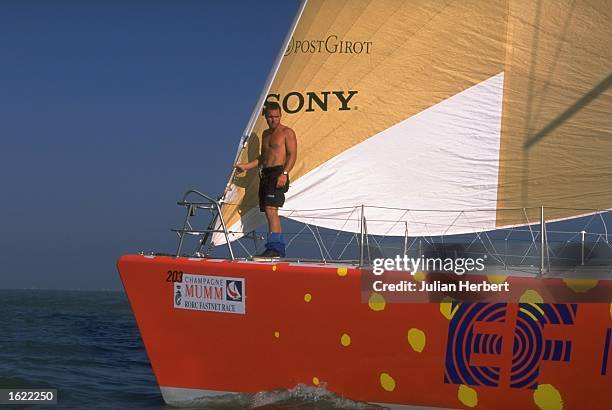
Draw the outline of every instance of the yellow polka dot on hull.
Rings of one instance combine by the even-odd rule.
[[[281,337],[280,336],[280,335],[279,331],[275,331],[274,333],[274,337],[277,338]]]
[[[348,269],[345,267],[340,267],[338,268],[337,269],[337,275],[341,277],[343,277],[347,275],[348,273]]]
[[[385,299],[384,298],[381,294],[374,292],[372,292],[369,298],[368,303],[368,305],[372,311],[381,311],[385,309],[386,303]]]
[[[420,353],[424,350],[426,343],[426,337],[425,333],[421,330],[416,328],[411,328],[407,334],[407,338],[410,345],[414,351]]]
[[[383,389],[389,392],[394,391],[396,386],[396,383],[394,379],[387,373],[381,373],[380,376],[380,383]]]
[[[584,279],[566,278],[562,279],[566,285],[576,293],[583,293],[588,291],[593,288],[600,282],[596,279]]]
[[[420,282],[421,282],[426,279],[427,274],[426,273],[421,271],[418,271],[414,273],[413,277],[415,281]]]
[[[340,341],[342,346],[347,347],[351,344],[351,337],[347,334],[346,333],[341,336]]]
[[[319,379],[316,376],[312,378],[312,381],[313,385],[318,386],[320,383]]]
[[[561,410],[563,407],[563,401],[560,393],[555,387],[550,384],[540,384],[537,388],[533,393],[533,398],[535,403],[539,409],[544,410]]]
[[[447,296],[445,296],[442,300],[440,304],[440,311],[443,316],[447,319],[450,320],[453,316],[457,309],[458,305],[455,305],[454,309],[453,306],[452,302],[454,301],[451,297]]]
[[[473,389],[463,384],[459,386],[458,393],[458,398],[461,403],[467,407],[473,408],[473,407],[477,406],[478,402],[478,397],[477,392]]]
[[[277,270],[277,266],[275,265],[273,265],[272,268],[273,271],[276,271]]]
[[[491,275],[487,275],[487,278],[490,283],[495,284],[501,284],[505,282],[507,278],[507,276],[503,275],[489,274]]]
[[[312,300],[312,295],[308,293],[307,292],[304,296],[304,300],[307,304],[308,303]]]
[[[541,295],[536,291],[531,289],[527,289],[521,296],[519,300],[520,303],[543,303],[543,299]]]

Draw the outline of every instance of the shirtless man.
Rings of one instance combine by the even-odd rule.
[[[260,173],[259,202],[260,210],[265,213],[268,223],[269,233],[265,251],[258,257],[265,257],[272,258],[285,256],[285,246],[282,234],[280,219],[278,213],[278,208],[283,206],[285,199],[284,195],[289,187],[289,174],[295,163],[297,155],[297,142],[295,132],[290,128],[281,124],[281,110],[279,104],[275,102],[267,102],[264,108],[265,118],[269,128],[263,132],[262,138],[261,155],[256,159],[250,162],[237,164],[236,169],[240,172],[260,166],[262,167]]]

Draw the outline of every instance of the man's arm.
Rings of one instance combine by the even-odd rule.
[[[292,129],[288,128],[285,138],[286,159],[282,175],[278,178],[277,183],[278,188],[285,186],[287,182],[288,174],[293,168],[297,158],[297,141],[295,133]]]
[[[284,171],[288,173],[292,170],[296,161],[297,157],[297,141],[295,133],[292,129],[289,128],[285,139],[286,155],[286,159],[284,167]]]
[[[263,162],[263,140],[262,143],[262,152],[256,159],[251,161],[247,163],[240,163],[235,165],[236,168],[238,172],[242,172],[260,166]],[[264,130],[263,134],[262,135],[262,139],[266,137],[268,133],[268,130]]]
[[[242,172],[256,167],[261,163],[262,157],[261,155],[254,160],[247,163],[240,163],[235,165],[236,168],[238,172]]]

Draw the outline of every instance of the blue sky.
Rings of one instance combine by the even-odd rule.
[[[118,255],[145,250],[169,251],[175,247],[175,237],[168,229],[178,226],[183,214],[175,202],[189,187],[217,195],[224,186],[239,139],[299,5],[299,0],[272,0],[264,2],[162,1],[4,1],[0,13],[0,179],[1,186],[0,255],[3,288],[122,289],[115,266]]]

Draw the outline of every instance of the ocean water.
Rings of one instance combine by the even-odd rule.
[[[25,408],[40,409],[176,409],[165,404],[162,398],[126,297],[122,292],[27,290],[0,290],[0,388],[53,388],[58,390],[58,405],[30,405]],[[229,395],[213,402],[201,402],[196,408],[223,409],[367,409],[379,407],[351,401],[319,388],[297,386],[290,389],[239,395]],[[1,408],[16,409],[25,407],[15,405],[5,406]]]

